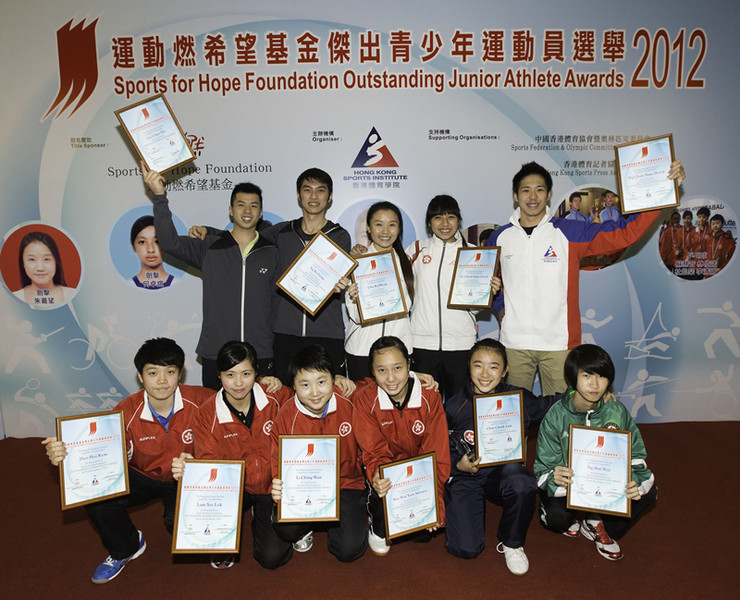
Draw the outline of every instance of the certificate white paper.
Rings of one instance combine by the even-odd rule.
[[[513,462],[521,462],[525,461],[524,450],[523,403],[521,391],[488,395],[474,396],[475,434],[476,455],[480,460],[480,467],[489,466]]]
[[[149,169],[159,172],[165,172],[196,158],[164,96],[160,94],[114,112],[140,157]]]
[[[674,158],[672,134],[643,140],[637,142],[615,146],[615,151],[617,166],[617,174],[624,214],[664,208],[679,205],[678,187],[674,180],[669,180],[667,176]]]
[[[491,280],[497,268],[500,247],[463,247],[458,250],[447,306],[453,308],[483,308],[490,307],[492,298]]]
[[[391,479],[391,488],[383,499],[385,511],[387,537],[391,539],[440,524],[439,523],[439,509],[437,487],[437,476],[436,453],[432,452],[414,458],[403,460],[380,466],[380,477]]]
[[[197,553],[207,551],[211,553],[238,553],[240,539],[244,473],[244,461],[222,461],[186,460],[183,476],[179,480],[174,531],[172,545],[172,553]]]
[[[338,435],[304,436],[279,436],[278,478],[283,482],[282,500],[278,503],[277,522],[330,521],[339,521],[339,490],[340,448]]]
[[[57,419],[57,438],[64,443],[68,454],[60,464],[60,486],[62,510],[127,494],[129,490],[127,459],[125,449],[125,434],[122,411],[96,413],[75,417],[62,417]]]
[[[569,465],[574,472],[573,480],[568,489],[567,504],[568,508],[631,517],[631,501],[627,498],[625,490],[631,476],[631,432],[570,425]]]
[[[365,323],[387,318],[408,314],[394,251],[386,251],[377,253],[367,254],[356,258],[357,267],[352,273],[352,278],[358,287],[358,296],[357,300],[361,321]]]
[[[334,292],[334,287],[340,279],[347,276],[355,267],[357,262],[320,231],[313,238],[276,283],[279,287],[310,314],[315,315],[327,301]]]

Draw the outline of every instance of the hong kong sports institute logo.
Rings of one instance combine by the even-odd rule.
[[[352,168],[378,168],[397,167],[398,165],[382,138],[374,127],[371,130],[352,165]]]
[[[78,110],[91,96],[98,82],[97,52],[95,30],[98,19],[85,26],[83,21],[72,27],[73,19],[68,22],[57,31],[57,48],[59,68],[59,88],[56,98],[42,119],[42,121],[61,105],[60,109],[54,118],[58,117],[68,109],[72,104],[76,103],[68,117]]]

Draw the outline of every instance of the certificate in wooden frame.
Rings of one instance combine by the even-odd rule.
[[[385,464],[379,467],[379,473],[381,480],[389,475],[392,481],[395,474],[400,473],[400,477],[393,483],[391,488],[383,498],[384,516],[387,539],[391,539],[440,525],[439,493],[438,484],[436,452],[433,451],[422,455]],[[429,494],[431,489],[434,501],[434,508],[432,518],[407,528],[389,519],[389,512],[394,511],[395,507],[389,506],[395,486],[407,486],[411,488],[417,488]],[[410,512],[408,519],[413,523],[415,518],[414,514]],[[423,472],[423,477],[418,477],[414,470]],[[415,468],[418,464],[422,469]]]
[[[567,509],[578,510],[627,517],[631,517],[631,500],[624,495],[624,490],[631,479],[631,456],[632,434],[628,431],[582,426],[570,424],[569,431],[568,465],[574,472],[573,482],[567,486]],[[612,468],[612,463],[617,463],[619,468],[624,468],[623,479],[617,484],[608,481]],[[574,447],[578,431],[588,434],[585,447]],[[589,485],[584,485],[578,478],[589,477]],[[610,508],[618,500],[624,509]],[[578,502],[586,496],[590,496],[592,500],[585,502]],[[617,494],[617,500],[610,502],[610,498]],[[578,486],[578,491],[574,493],[574,486]],[[614,490],[616,484],[618,491]]]
[[[239,552],[240,545],[245,469],[245,462],[241,460],[215,460],[187,459],[185,470],[178,483],[174,526],[172,538],[171,554],[233,554]],[[232,520],[226,525],[235,529],[235,537],[230,529],[224,537],[233,543],[224,543],[212,542],[213,518],[207,512],[214,513],[214,505],[219,502],[223,504],[226,500],[232,511]],[[197,479],[192,480],[187,465],[198,465]],[[188,512],[188,516],[183,518],[183,511]],[[238,469],[238,476],[235,477],[234,469]],[[193,543],[197,539],[202,543]],[[206,523],[205,528],[200,523]]]
[[[148,169],[160,172],[166,172],[195,159],[196,157],[178,121],[163,94],[158,94],[128,106],[114,111],[117,118],[137,153]],[[145,146],[140,137],[144,131],[155,132],[157,138]],[[156,150],[166,150],[161,157],[156,156]]]
[[[623,214],[628,214],[677,206],[679,205],[678,185],[675,180],[668,180],[667,176],[674,158],[673,138],[672,133],[614,146],[616,162],[616,173]]]
[[[479,467],[486,467],[515,462],[526,462],[526,432],[524,426],[523,394],[521,390],[516,391],[473,396],[474,421],[475,432],[474,441],[476,458],[484,458],[482,450],[482,426],[484,425],[486,416],[501,420],[514,420],[518,425],[518,432],[513,432],[519,439],[519,450],[514,457],[485,462],[481,460]],[[490,415],[479,415],[479,411],[484,403],[488,404],[492,401],[487,399],[496,399]],[[509,415],[512,411],[508,404],[507,399],[512,399],[517,398],[516,402],[518,415]],[[505,443],[516,440],[516,437],[508,441],[509,431]]]
[[[327,302],[334,292],[333,288],[340,279],[348,276],[357,265],[357,261],[353,258],[322,232],[318,232],[304,248],[283,274],[277,282],[277,286],[288,296],[309,314],[314,317]],[[314,256],[314,263],[318,272],[330,270],[338,275],[329,290],[321,290],[321,298],[311,301],[306,297],[299,297],[299,293],[306,292],[311,282],[306,280],[302,270],[310,269],[311,265],[309,259]],[[331,251],[326,260],[315,257],[314,244],[325,249],[327,242],[331,247]],[[341,257],[347,266],[338,270],[333,269],[329,266],[327,261],[332,261]]]
[[[340,436],[335,433],[322,435],[278,435],[278,477],[283,483],[283,499],[277,503],[277,519],[278,523],[297,522],[337,522],[340,518]],[[292,489],[285,480],[285,475],[288,468],[297,470],[299,476],[306,485],[302,488]],[[321,487],[326,482],[333,485],[334,498],[325,498],[322,494]],[[288,508],[288,503],[300,508]],[[287,502],[286,498],[289,494],[293,494]],[[326,474],[333,468],[334,472]]]
[[[490,280],[498,270],[500,251],[500,246],[485,246],[472,247],[468,246],[458,248],[447,303],[447,308],[481,309],[490,308],[493,297],[493,291],[490,286]],[[487,275],[487,293],[483,293],[482,288],[476,291],[469,289],[466,296],[470,298],[470,302],[463,302],[459,300],[461,295],[458,291],[462,284],[461,274],[470,270],[477,271],[481,274]],[[490,254],[495,254],[491,265]]]
[[[363,300],[361,292],[361,285],[358,283],[358,290],[357,305],[361,320],[363,324],[390,318],[407,315],[408,311],[403,291],[397,260],[395,254],[394,250],[385,251],[366,254],[356,258],[358,268],[352,271],[351,276],[353,283],[357,283],[359,277],[365,277],[372,278],[376,263],[381,261],[388,264],[390,256],[390,263],[392,266],[395,277],[385,277],[386,281],[395,280],[395,286],[394,290],[400,299],[401,305],[400,310],[394,311],[373,316],[377,309],[371,311],[367,305]],[[362,262],[370,261],[370,272],[357,276],[357,271],[362,268]],[[382,277],[382,272],[377,276]],[[382,267],[378,270],[382,271]]]
[[[64,510],[125,495],[130,491],[129,484],[125,429],[122,410],[99,412],[76,416],[58,417],[56,421],[57,439],[65,443],[68,454],[59,464],[61,507]],[[86,457],[79,456],[79,461],[73,468],[71,462],[77,460],[77,453],[88,448],[93,453]],[[106,481],[112,478],[111,486],[116,490],[109,493],[98,493],[105,489]],[[100,465],[105,459],[100,456],[101,452],[109,454],[112,465]],[[83,499],[70,500],[72,495],[77,496],[83,495]],[[65,431],[74,424],[76,431]],[[75,480],[68,481],[71,476]],[[74,488],[76,494],[71,493]]]

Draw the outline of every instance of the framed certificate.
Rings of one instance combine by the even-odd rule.
[[[521,391],[474,396],[473,402],[475,421],[475,452],[477,457],[481,459],[479,466],[482,467],[508,463],[525,461],[525,453],[523,409],[523,396]]]
[[[340,439],[338,435],[307,436],[303,435],[280,435],[278,441],[278,477],[283,483],[282,499],[277,506],[277,522],[292,522],[339,521],[340,515],[339,487],[340,481]]]
[[[318,232],[278,280],[277,285],[291,298],[313,316],[319,311],[328,300],[333,292],[334,287],[340,279],[347,276],[357,266],[357,261],[339,247],[322,232]]]
[[[57,439],[64,442],[68,454],[60,464],[60,486],[62,510],[128,494],[129,486],[124,423],[122,411],[106,411],[79,416],[61,417],[56,419]]]
[[[500,247],[494,247],[466,247],[458,248],[447,305],[450,308],[469,308],[478,309],[490,307],[493,294],[490,281],[498,267]]]
[[[574,473],[572,482],[567,491],[567,507],[571,509],[591,511],[599,513],[631,517],[631,501],[627,498],[625,490],[631,478],[631,432],[626,431],[570,425],[569,464]]]
[[[676,182],[667,178],[674,155],[672,133],[662,136],[646,139],[631,143],[618,145],[614,148],[617,167],[616,171],[624,215],[648,210],[660,209],[679,205],[678,186]]]
[[[408,311],[405,300],[398,267],[394,251],[376,252],[356,258],[357,266],[351,275],[352,281],[358,285],[358,294],[357,303],[361,321],[366,323],[397,316],[406,315]]]
[[[162,93],[115,111],[116,116],[139,156],[150,170],[166,172],[189,161],[194,160],[195,156],[176,118],[163,94]]]
[[[390,539],[435,526],[440,524],[439,509],[439,500],[437,486],[437,474],[436,453],[432,452],[420,456],[390,463],[379,467],[380,477],[391,479],[391,488],[383,498],[386,529],[387,537]]]
[[[186,460],[184,472],[178,484],[177,500],[171,552],[175,554],[180,553],[238,553],[240,544],[242,503],[244,479],[244,460]]]

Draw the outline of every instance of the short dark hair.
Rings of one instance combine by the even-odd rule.
[[[300,371],[311,371],[328,372],[333,377],[335,376],[333,364],[331,357],[326,349],[322,345],[314,344],[305,347],[298,351],[289,362],[287,373],[289,383],[293,386],[297,376]]]
[[[693,221],[693,213],[689,210],[685,210],[682,215],[682,218],[686,218],[688,216],[692,218]]]
[[[703,215],[707,217],[708,218],[710,214],[710,210],[705,205],[698,209],[697,214],[698,215]]]
[[[134,358],[134,363],[138,373],[142,374],[145,365],[150,364],[160,366],[174,366],[182,370],[185,358],[183,349],[173,340],[168,338],[161,337],[147,340],[142,345],[137,352]]]
[[[479,350],[486,350],[498,353],[502,358],[504,371],[508,366],[508,359],[505,346],[498,340],[488,338],[484,338],[477,341],[471,348],[468,354],[468,366],[470,366],[474,353]]]
[[[513,190],[514,194],[517,194],[522,180],[530,175],[540,175],[545,181],[547,192],[549,193],[552,189],[553,184],[552,177],[547,169],[533,161],[522,165],[521,169],[513,176]]]
[[[725,219],[721,214],[717,213],[715,213],[715,214],[711,216],[710,223],[716,220],[720,221],[723,226],[725,223]]]
[[[22,288],[31,284],[31,280],[26,272],[23,259],[23,254],[26,247],[32,243],[36,242],[44,244],[50,251],[55,261],[55,272],[52,279],[55,285],[67,286],[63,269],[60,252],[56,243],[53,237],[47,233],[39,231],[33,231],[26,234],[20,242],[18,258],[20,280]]]
[[[243,182],[236,185],[233,189],[231,193],[230,200],[230,206],[233,206],[234,202],[236,198],[237,194],[241,193],[250,194],[254,194],[258,196],[261,209],[263,204],[262,191],[260,187],[250,182]]]
[[[574,192],[570,194],[569,198],[569,202],[573,200],[575,198],[581,199],[582,195],[581,192]]]
[[[218,373],[227,371],[245,360],[249,362],[256,373],[258,370],[258,365],[257,354],[253,346],[247,342],[237,341],[230,341],[223,345],[219,351],[216,360],[216,366]]]
[[[393,336],[382,336],[373,343],[369,351],[369,363],[371,374],[373,371],[372,366],[376,353],[389,349],[394,349],[399,350],[407,362],[409,359],[409,352],[404,342],[397,337]]]
[[[154,217],[151,215],[143,215],[135,220],[131,227],[130,232],[130,244],[133,246],[136,238],[141,231],[146,228],[150,226],[154,227]]]
[[[567,384],[575,389],[577,384],[579,371],[582,371],[588,374],[597,374],[609,380],[608,381],[607,391],[610,391],[615,377],[615,369],[611,358],[607,352],[602,348],[593,344],[583,344],[570,351],[566,358],[564,366],[564,377]]]
[[[326,172],[318,168],[314,167],[306,170],[298,176],[296,184],[297,192],[300,193],[301,188],[306,181],[316,181],[327,186],[329,195],[332,195],[333,191],[333,182],[331,176]]]
[[[425,221],[428,228],[433,217],[448,214],[453,215],[458,218],[459,221],[462,222],[461,212],[458,203],[455,198],[449,195],[444,194],[438,195],[431,199],[427,207]]]

